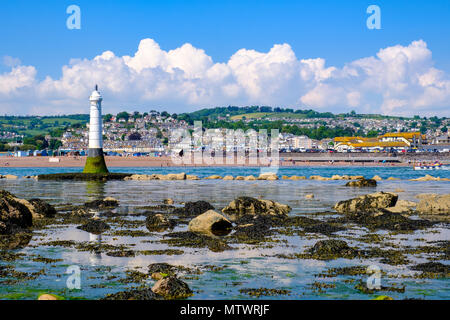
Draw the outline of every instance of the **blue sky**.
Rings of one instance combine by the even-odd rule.
[[[4,0],[0,2],[0,58],[6,56],[19,59],[22,66],[33,66],[36,70],[33,81],[40,82],[48,76],[54,80],[61,79],[62,67],[69,64],[70,59],[92,59],[108,49],[118,57],[134,55],[141,40],[148,38],[153,39],[166,52],[180,47],[187,42],[202,50],[216,63],[226,63],[239,50],[244,48],[264,53],[269,52],[275,44],[288,44],[298,60],[321,58],[326,61],[326,66],[341,68],[353,61],[367,57],[375,56],[380,49],[398,45],[406,47],[414,41],[423,40],[432,55],[432,66],[445,73],[444,80],[450,72],[450,0],[418,1],[355,1],[267,1],[263,0],[195,1],[166,0],[162,1],[80,1],[42,0],[38,1]],[[376,3],[381,9],[382,30],[369,30],[366,26],[366,7]],[[81,9],[81,30],[67,30],[66,25],[66,7],[76,3]],[[185,102],[181,99],[167,102],[168,109],[182,103],[189,108],[194,108],[198,105],[208,106],[214,103],[207,100],[192,100]],[[229,99],[229,103],[260,103],[276,101],[250,95],[250,98]],[[158,104],[164,106],[165,99],[139,99],[130,103]],[[10,72],[12,67],[4,63],[0,67],[0,74]],[[10,108],[13,101],[10,95],[1,105]],[[317,104],[318,109],[333,109],[333,107]],[[227,99],[218,99],[218,104],[227,104]],[[300,100],[293,101],[287,104],[302,104]],[[39,110],[37,105],[29,110]],[[436,112],[442,114],[442,106]],[[369,108],[366,104],[360,111]],[[26,100],[16,99],[22,103]]]

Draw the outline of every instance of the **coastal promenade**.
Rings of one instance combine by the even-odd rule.
[[[450,153],[428,153],[397,155],[391,155],[384,153],[281,153],[279,156],[279,165],[282,166],[388,166],[411,166],[414,162],[435,161],[439,161],[445,164],[450,164]],[[109,156],[105,157],[108,167],[160,167],[183,166],[194,166],[198,167],[205,166],[268,166],[267,161],[259,163],[251,162],[247,158],[245,164],[240,162],[229,163],[229,159],[223,158],[222,163],[208,157],[209,162],[205,162],[201,164],[195,164],[177,163],[173,162],[171,157],[130,157]],[[73,156],[66,156],[58,157],[59,162],[51,162],[49,157],[0,157],[0,167],[83,167],[87,157]]]

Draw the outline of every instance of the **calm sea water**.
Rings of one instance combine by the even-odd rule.
[[[408,255],[409,264],[396,266],[380,263],[380,259],[319,261],[310,259],[288,260],[272,257],[276,254],[300,253],[317,241],[329,237],[274,236],[281,241],[262,248],[243,244],[233,246],[235,250],[214,253],[208,249],[168,247],[158,241],[164,238],[165,233],[156,233],[143,237],[113,236],[109,230],[99,238],[77,228],[73,225],[55,225],[33,236],[29,246],[17,252],[26,254],[23,258],[12,262],[0,261],[0,265],[10,264],[15,266],[16,270],[30,273],[45,269],[46,274],[17,284],[0,286],[0,299],[17,298],[34,300],[39,292],[51,292],[67,296],[95,299],[130,287],[130,285],[104,279],[112,275],[123,277],[126,270],[136,269],[145,272],[149,264],[159,262],[202,268],[208,265],[224,267],[216,271],[206,271],[195,279],[185,280],[196,293],[191,299],[250,299],[247,295],[240,293],[238,289],[262,287],[291,290],[291,296],[260,297],[276,299],[369,299],[381,294],[389,295],[397,299],[418,298],[450,299],[449,279],[419,279],[383,276],[382,285],[406,286],[405,293],[385,292],[373,295],[362,294],[348,281],[349,277],[323,278],[315,276],[331,267],[377,265],[388,275],[399,276],[411,274],[408,266],[427,261],[431,254]],[[0,180],[0,189],[5,189],[23,198],[42,198],[55,205],[66,203],[81,204],[89,200],[112,196],[121,201],[118,210],[129,213],[128,221],[144,218],[131,216],[143,206],[161,204],[164,198],[173,198],[176,204],[188,201],[206,200],[219,210],[235,198],[243,195],[270,199],[290,205],[293,209],[290,214],[308,216],[316,212],[330,211],[335,202],[368,193],[365,189],[344,187],[344,181],[316,181],[312,180],[292,181],[224,181],[210,180],[188,181],[109,181],[104,183],[82,182],[36,181],[32,179]],[[450,179],[450,170],[424,171],[417,172],[409,168],[381,167],[300,167],[296,168],[280,168],[277,175],[319,175],[330,177],[334,174],[363,175],[367,177],[378,175],[384,178],[395,177],[401,180],[379,182],[378,186],[369,191],[393,191],[401,187],[405,192],[399,193],[400,199],[417,201],[415,195],[419,193],[450,193],[450,182],[441,181],[415,182],[406,180],[429,174]],[[44,246],[45,241],[60,240],[89,241],[116,245],[123,244],[132,245],[133,250],[181,249],[185,252],[181,255],[141,255],[131,258],[115,257],[87,252],[80,252],[70,248]],[[167,168],[110,168],[115,172],[146,173],[175,173],[184,172],[204,177],[214,174],[225,175],[259,175],[261,168],[216,167],[212,168],[171,167]],[[389,243],[397,248],[421,245],[432,245],[433,241],[450,240],[450,231],[447,224],[441,223],[432,228],[407,234],[389,235]],[[19,176],[61,172],[78,172],[81,168],[0,168],[0,174],[14,174]],[[378,245],[356,242],[353,237],[367,233],[366,228],[355,227],[337,233],[333,236],[361,248]],[[65,285],[68,277],[65,272],[70,264],[81,267],[81,290],[68,290]],[[320,293],[312,287],[314,281],[336,285]],[[33,261],[36,256],[63,260],[52,264]],[[305,195],[311,193],[315,195],[315,200],[305,200]],[[174,231],[186,231],[187,225],[177,226]],[[447,259],[439,262],[447,264]]]
[[[363,175],[367,177],[372,177],[377,174],[384,179],[391,177],[403,179],[409,179],[421,177],[428,174],[438,177],[446,178],[450,178],[450,167],[445,167],[438,170],[414,170],[410,167],[293,167],[281,167],[276,171],[279,176],[284,175],[297,175],[301,176],[320,175],[326,177],[330,177],[335,174],[344,175]],[[187,174],[192,174],[197,175],[202,178],[215,174],[223,176],[228,175],[238,176],[239,175],[252,175],[256,176],[265,171],[274,171],[270,168],[248,167],[150,167],[112,167],[108,169],[112,172],[118,172],[142,174],[150,174],[157,173],[161,174],[185,172]],[[78,167],[58,168],[49,168],[45,167],[37,168],[6,168],[4,167],[0,169],[0,174],[11,174],[20,176],[72,172],[79,172],[83,170]]]

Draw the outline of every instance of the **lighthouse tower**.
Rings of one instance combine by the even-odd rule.
[[[88,155],[84,169],[83,173],[108,173],[103,153],[102,123],[102,116],[101,107],[102,97],[98,90],[97,84],[89,99],[90,101],[90,115],[89,138],[89,144]]]

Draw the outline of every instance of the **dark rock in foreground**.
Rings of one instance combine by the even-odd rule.
[[[51,218],[55,216],[57,212],[56,213],[56,209],[53,206],[46,202],[40,199],[30,199],[29,202],[33,207],[35,212],[41,216],[47,218]]]
[[[450,275],[450,267],[449,265],[445,265],[441,263],[437,262],[426,262],[428,263],[423,263],[414,266],[410,268],[415,271],[419,271],[431,273],[441,274],[446,275]]]
[[[104,232],[109,229],[110,229],[110,226],[106,223],[100,220],[91,220],[82,225],[77,227],[77,229],[83,230],[90,233],[95,234],[100,234]]]
[[[181,216],[193,217],[197,216],[209,210],[214,210],[214,207],[209,203],[205,201],[196,201],[194,202],[186,202],[184,208],[178,208],[173,211],[175,212],[173,213],[183,215]]]
[[[349,247],[345,241],[341,240],[321,240],[316,243],[309,251],[312,255],[316,255],[319,259],[326,260],[338,258],[354,258],[358,253],[356,249]]]
[[[38,180],[68,180],[91,181],[98,181],[119,180],[124,180],[125,177],[131,176],[131,174],[123,173],[58,173],[56,174],[45,174],[37,176]]]
[[[5,235],[0,235],[0,253],[2,249],[3,250],[9,250],[20,249],[25,247],[28,245],[32,238],[32,236],[31,232],[26,232],[14,230],[13,234]],[[1,256],[0,255],[0,260],[2,260]]]
[[[418,219],[412,219],[408,218],[396,213],[386,212],[381,212],[375,215],[358,215],[352,216],[344,220],[362,225],[372,230],[381,229],[385,230],[400,231],[411,231],[415,230],[422,229],[432,226],[435,223],[428,220]]]
[[[97,209],[114,208],[118,206],[119,204],[118,200],[115,199],[110,197],[107,197],[107,198],[100,200],[95,200],[88,202],[87,201],[84,205],[86,208]]]
[[[0,193],[0,234],[12,234],[19,230],[23,228],[27,228],[32,226],[32,214],[28,207],[20,202],[16,197],[7,191],[1,190]]]

